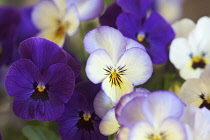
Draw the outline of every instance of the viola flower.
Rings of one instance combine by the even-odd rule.
[[[203,17],[198,20],[198,21],[196,25],[194,26],[193,22],[188,21],[190,20],[179,21],[182,23],[176,23],[174,26],[176,30],[175,30],[178,35],[176,39],[173,40],[171,44],[170,49],[169,57],[171,62],[179,71],[179,73],[182,78],[186,80],[192,78],[199,78],[200,75],[206,67],[210,62],[210,55],[209,51],[210,38],[208,34],[209,34],[210,30],[209,23],[210,25],[210,18],[208,17]],[[188,28],[184,29],[186,25],[182,24],[190,23]],[[178,31],[182,31],[181,33]]]
[[[0,7],[0,31],[1,29],[0,36],[0,65],[3,65],[11,62],[15,48],[16,40],[15,36],[16,34],[17,27],[20,23],[20,15],[19,11],[11,7]]]
[[[90,53],[90,55],[87,61],[86,68],[86,73],[88,77],[92,82],[96,84],[98,83],[102,83],[102,89],[104,90],[108,97],[110,97],[113,102],[118,102],[121,97],[125,94],[129,93],[133,90],[133,86],[139,85],[145,83],[151,76],[153,70],[151,61],[148,55],[142,48],[142,46],[132,42],[132,40],[129,44],[125,37],[117,30],[111,27],[106,26],[102,26],[91,31],[85,36],[84,43],[86,51]]]
[[[125,139],[133,140],[140,139],[144,140],[159,139],[172,140],[176,139],[177,140],[185,140],[186,138],[185,129],[183,123],[179,120],[182,114],[185,105],[182,103],[178,97],[172,93],[167,91],[157,91],[149,94],[147,97],[143,96],[142,97],[138,96],[134,98],[130,101],[124,106],[118,119],[124,130],[123,131],[119,131],[117,138],[118,139],[122,137],[121,135],[127,136],[121,132],[126,132],[128,137],[123,139],[127,140]],[[130,112],[137,112],[136,114],[132,113]]]
[[[116,26],[120,31],[125,36],[132,39],[137,41],[142,44],[146,47],[146,50],[150,56],[152,60],[153,64],[160,64],[165,62],[168,61],[168,47],[175,36],[173,30],[170,25],[170,24],[165,21],[165,19],[160,16],[157,12],[153,12],[148,16],[148,12],[152,7],[152,1],[150,0],[144,1],[146,0],[134,0],[130,1],[124,0],[118,0],[113,6],[113,10],[111,6],[108,10],[100,19],[102,25],[106,25],[109,16],[112,20],[107,23],[115,28],[115,24],[116,22]],[[111,12],[116,12],[116,14],[110,14],[114,16],[112,17],[108,14]]]
[[[153,64],[160,64],[168,61],[168,47],[173,39],[174,37],[174,33],[171,27],[158,13],[154,12],[146,19],[135,15],[127,13],[121,13],[118,17],[116,23],[118,28],[122,33],[125,36],[132,39],[137,41],[145,46],[146,50],[151,58]]]
[[[120,125],[116,118],[117,117],[120,115],[121,111],[125,104],[134,98],[138,96],[143,96],[148,93],[151,93],[147,90],[142,88],[136,88],[133,92],[122,97],[120,105],[119,106],[116,102],[112,102],[110,98],[102,91],[99,92],[96,96],[94,100],[94,108],[96,113],[102,120],[99,126],[99,129],[102,134],[107,136],[113,134],[117,132],[121,126]]]
[[[103,6],[103,4],[102,0],[95,1],[97,0],[86,1],[82,0],[73,2],[74,1],[62,0],[51,0],[49,1],[45,0],[40,2],[35,6],[35,7],[32,14],[32,18],[33,22],[35,25],[40,31],[39,35],[37,36],[42,37],[54,42],[60,46],[61,47],[63,46],[65,39],[66,33],[69,37],[70,36],[74,35],[79,27],[80,21],[84,20],[88,20],[94,18],[99,15],[102,10]],[[48,9],[47,11],[45,10]]]
[[[204,107],[204,108],[201,109],[193,106],[186,106],[185,108],[182,116],[181,119],[185,124],[185,125],[187,132],[187,136],[188,140],[208,140],[210,136],[210,121],[209,117],[210,115],[210,111]]]
[[[200,76],[200,78],[199,79],[195,78],[187,80],[182,86],[181,89],[180,93],[180,97],[183,102],[188,105],[191,105],[202,108],[203,107],[205,107],[210,110],[210,91],[209,87],[210,73],[210,66],[208,66],[203,72]]]
[[[100,134],[99,129],[99,124],[101,120],[95,113],[94,111],[93,104],[94,99],[96,95],[100,90],[101,89],[100,84],[96,85],[88,81],[84,81],[79,83],[75,86],[75,88],[74,92],[71,98],[67,104],[65,104],[65,110],[61,117],[59,117],[56,121],[56,122],[59,126],[59,133],[62,139],[63,140],[70,140],[68,139],[77,140],[94,140],[92,139],[101,140],[107,140],[107,137],[104,136]]]
[[[5,83],[6,90],[9,95],[15,97],[13,104],[13,110],[16,115],[22,119],[28,120],[32,120],[36,119],[42,121],[52,121],[56,119],[61,116],[64,110],[64,103],[68,102],[73,92],[74,87],[75,77],[74,70],[72,70],[70,66],[67,65],[67,59],[65,54],[62,49],[52,42],[45,39],[39,38],[31,38],[24,41],[20,44],[19,51],[21,59],[15,62],[10,68],[6,76]]]

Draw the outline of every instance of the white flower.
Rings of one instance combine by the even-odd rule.
[[[203,72],[200,77],[199,79],[190,79],[188,80],[182,85],[180,93],[180,97],[185,104],[189,105],[193,105],[199,107],[204,107],[204,106],[209,109],[210,109],[210,74],[210,66],[208,66]]]
[[[210,38],[209,34],[210,30],[210,18],[208,17],[203,17],[198,20],[196,27],[195,25],[195,28],[193,22],[189,21],[189,19],[184,19],[177,23],[173,26],[176,32],[177,38],[174,39],[171,44],[170,49],[169,58],[170,60],[179,71],[181,77],[186,80],[192,78],[199,78],[200,75],[205,68],[210,62]]]
[[[146,52],[141,45],[130,47],[126,47],[135,43],[127,42],[127,38],[123,37],[123,35],[117,30],[113,28],[107,26],[103,26],[93,30],[88,33],[85,37],[84,43],[86,51],[90,53],[90,55],[87,61],[86,68],[86,73],[89,79],[94,83],[102,83],[102,88],[110,99],[114,102],[117,103],[122,96],[133,91],[133,87],[144,83],[151,77],[153,69],[151,60],[149,56]]]

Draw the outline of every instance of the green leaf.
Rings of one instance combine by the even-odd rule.
[[[104,0],[105,6],[108,6],[112,4],[115,0]]]
[[[116,134],[115,134],[108,136],[108,140],[115,140],[115,138]]]
[[[27,125],[29,126],[25,126],[22,130],[23,135],[29,139],[27,140],[60,140],[59,136],[58,136],[52,131],[46,128],[39,126],[31,126]]]

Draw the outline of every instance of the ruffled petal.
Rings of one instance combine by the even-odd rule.
[[[113,108],[109,110],[105,115],[99,125],[99,129],[102,134],[106,136],[113,134],[118,131],[120,126],[117,121],[115,117],[115,115],[114,108]]]
[[[150,92],[151,94],[151,92],[144,88],[135,88],[134,91],[129,94],[124,95],[120,100],[116,106],[115,108],[115,112],[117,120],[119,121],[119,117],[121,116],[122,109],[123,109],[125,105],[135,98],[138,97],[143,97],[141,98],[147,97]]]
[[[125,71],[123,74],[126,78],[130,80],[135,86],[138,85],[145,83],[151,76],[153,71],[152,63],[150,58],[148,54],[143,50],[138,48],[132,48],[128,50],[124,53],[124,54],[120,59],[116,66],[117,67],[121,67],[126,66],[124,67]]]
[[[7,93],[11,96],[16,96],[20,94],[29,94],[33,92],[34,90],[33,84],[36,83],[38,83],[40,79],[40,73],[38,69],[34,64],[33,62],[27,59],[25,60],[19,60],[14,63],[10,68],[7,74],[5,81],[5,85]]]
[[[51,66],[50,67],[44,74],[42,78],[43,78],[42,80],[43,84],[49,86],[49,90],[47,91],[49,95],[53,94],[54,95],[61,99],[63,102],[67,103],[69,100],[73,92],[75,83],[75,78],[74,74],[72,70],[68,65],[59,63]]]
[[[84,21],[91,20],[99,16],[103,10],[103,4],[104,6],[103,0],[91,0],[87,1],[85,0],[81,0],[77,2],[76,2],[72,0],[69,2],[71,3],[75,3],[78,9],[80,21]]]
[[[189,35],[192,30],[193,32],[194,27],[195,29],[195,24],[191,19],[185,18],[183,19],[182,19],[174,23],[172,26],[175,32],[176,36],[176,38],[182,37],[183,38],[188,38]]]
[[[144,120],[145,118],[142,112],[142,103],[145,99],[145,97],[136,97],[125,105],[121,112],[121,114],[118,119],[120,125],[130,128],[139,121]],[[134,112],[136,113],[133,113]]]
[[[67,24],[67,27],[66,31],[69,36],[72,36],[78,29],[80,23],[78,15],[77,7],[73,4],[69,6],[66,10],[65,16],[63,20],[64,23]]]
[[[109,75],[105,75],[107,74],[107,71],[104,69],[107,69],[107,67],[114,67],[113,61],[112,60],[110,56],[105,50],[99,49],[95,51],[89,56],[89,57],[86,64],[86,70],[85,68],[87,76],[92,82],[96,84],[96,83],[100,83]]]
[[[109,97],[105,94],[103,90],[102,90],[98,92],[94,100],[94,109],[96,114],[101,118],[103,118],[104,115],[113,107],[114,107],[114,104]]]
[[[143,103],[142,106],[142,111],[146,119],[156,127],[156,126],[160,125],[160,124],[165,118],[170,117],[178,118],[178,120],[181,116],[182,115],[185,104],[174,94],[170,92],[166,91],[155,91],[157,92],[152,92]]]
[[[85,50],[90,54],[97,49],[103,49],[107,51],[110,54],[111,58],[115,64],[118,61],[120,56],[122,55],[126,48],[126,40],[122,34],[117,30],[111,27],[105,26],[101,26],[87,33],[84,39]]]
[[[33,62],[34,62],[41,72],[42,73],[48,69],[52,64],[59,63],[66,63],[67,61],[64,53],[61,48],[60,48],[54,43],[42,38],[34,38],[36,37],[25,40],[21,43],[18,51],[19,51],[20,54],[22,59],[29,59]]]
[[[41,30],[46,29],[52,28],[57,26],[57,22],[59,19],[59,14],[58,10],[54,4],[50,1],[42,1],[40,2],[35,6],[33,11],[32,14],[32,20],[34,24],[37,28]]]
[[[120,87],[117,83],[117,85],[115,85],[110,82],[110,78],[108,76],[102,83],[102,88],[105,92],[107,96],[111,99],[114,104],[116,105],[122,96],[129,93],[133,91],[133,87],[134,87],[131,82],[130,80],[123,76],[120,77],[122,78],[120,78],[122,82],[120,83]]]

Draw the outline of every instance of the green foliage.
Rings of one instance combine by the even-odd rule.
[[[24,136],[28,138],[28,140],[60,140],[59,136],[57,135],[52,131],[44,127],[38,126],[33,126],[27,125],[29,126],[25,126],[22,130]]]

